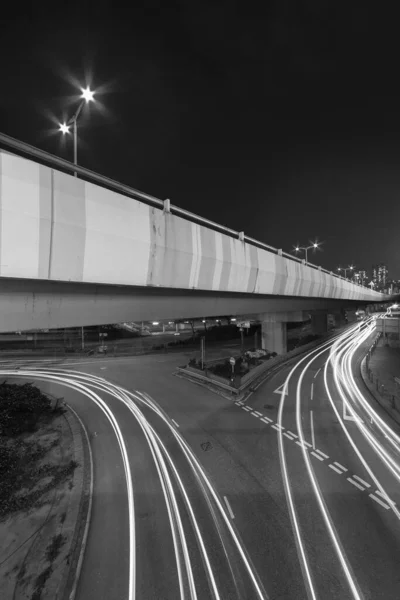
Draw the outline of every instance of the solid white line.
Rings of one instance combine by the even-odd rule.
[[[175,425],[175,426],[179,428],[179,426],[177,422],[173,419],[171,419],[172,421]]]
[[[314,430],[313,415],[313,411],[310,411],[311,427],[312,445],[313,449],[315,449],[315,439]]]
[[[313,387],[314,385],[312,381],[311,386],[311,401],[313,398]]]
[[[268,424],[272,422],[272,420],[267,417],[262,417],[261,420]]]
[[[258,412],[259,411],[254,411],[254,413],[261,417],[262,415],[263,417],[262,413]]]
[[[313,455],[321,461],[325,461],[324,460],[320,455],[313,451],[311,451],[312,456]]]
[[[320,367],[316,373],[315,373],[314,377],[315,379],[321,369]]]
[[[293,441],[295,438],[291,437],[288,433],[284,432],[283,431],[283,435],[284,435],[289,439]]]
[[[360,485],[355,481],[351,478],[349,477],[346,479],[361,490],[364,491],[365,489],[364,487]]]
[[[224,499],[230,515],[233,520],[235,518],[232,510],[228,501],[227,497],[225,496],[224,495]]]
[[[357,475],[353,475],[354,479],[358,480],[359,482],[363,484],[367,487],[371,487],[371,485],[370,484],[366,482],[358,476]]]
[[[326,459],[327,459],[330,457],[328,456],[318,449],[315,449],[317,453],[318,452],[321,455]]]
[[[345,472],[348,470],[347,468],[343,467],[340,463],[336,462],[332,463],[341,469]]]
[[[341,471],[331,464],[328,465],[328,466],[339,474],[342,474],[342,471]]]
[[[369,494],[370,497],[372,498],[381,505],[385,508],[388,509],[391,507],[387,505],[378,498],[373,494]]]

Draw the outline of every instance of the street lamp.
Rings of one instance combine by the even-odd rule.
[[[319,247],[319,243],[318,242],[314,242],[309,246],[306,247],[302,247],[298,245],[294,247],[294,251],[297,252],[304,250],[305,252],[305,259],[306,265],[308,261],[308,257],[307,253],[309,249],[311,249],[315,250]]]
[[[347,278],[347,275],[346,274],[348,270],[354,270],[354,266],[350,266],[346,268],[344,268],[338,267],[337,269],[340,273],[340,271],[344,271],[345,275],[345,278]]]
[[[84,105],[89,103],[90,101],[94,101],[94,93],[88,88],[82,90],[81,101],[75,113],[67,123],[60,124],[59,130],[63,134],[69,133],[71,125],[73,126],[74,146],[74,164],[77,165],[77,121],[80,114]],[[75,171],[73,176],[77,177],[77,173]]]

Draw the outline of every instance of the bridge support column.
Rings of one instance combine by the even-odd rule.
[[[267,313],[257,315],[257,320],[261,321],[261,335],[262,349],[279,354],[283,354],[287,352],[287,328],[286,324],[289,322],[301,322],[306,321],[309,317],[308,311],[288,311],[286,312]]]
[[[320,313],[311,313],[311,321],[312,333],[316,335],[322,334],[328,332],[328,315],[325,311]]]
[[[262,321],[261,335],[262,349],[279,354],[284,354],[287,350],[286,322],[278,321]]]

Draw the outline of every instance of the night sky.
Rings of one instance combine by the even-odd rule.
[[[79,92],[76,86],[89,84],[98,92],[96,105],[87,106],[80,122],[78,162],[83,166],[196,213],[289,252],[297,242],[304,246],[318,237],[324,248],[308,259],[329,269],[352,264],[369,271],[374,263],[387,262],[390,277],[400,278],[399,210],[400,176],[400,38],[395,13],[378,13],[378,3],[325,1],[291,2],[278,0],[264,3],[262,12],[247,2],[236,8],[234,2],[144,2],[145,9],[130,3],[116,11],[111,3],[82,4],[78,10],[68,3],[50,22],[48,8],[34,17],[23,11],[24,17],[0,16],[1,79],[0,84],[0,131],[49,152],[72,160],[72,138],[62,140],[56,122],[72,116]]]

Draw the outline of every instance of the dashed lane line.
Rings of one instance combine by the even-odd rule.
[[[363,491],[366,489],[358,483],[350,477],[348,477],[347,480],[351,483],[358,488]]]
[[[272,423],[273,421],[267,417],[262,417],[261,420],[267,424]]]
[[[259,415],[255,412],[254,411],[250,413],[251,415],[257,418],[259,418]]]
[[[308,449],[307,446],[303,445],[303,443],[299,441],[296,441],[295,443],[300,446],[306,450]]]
[[[374,494],[370,493],[369,496],[378,503],[386,509],[389,509],[390,507],[390,506],[386,504],[376,496]]]
[[[179,428],[179,426],[177,422],[173,419],[171,419],[172,421],[175,425],[175,426]]]
[[[316,453],[317,451],[323,458],[328,459],[329,459],[329,456],[325,454],[321,451],[318,449],[316,449]]]
[[[341,475],[342,473],[342,471],[338,469],[338,468],[331,464],[327,465],[333,470],[339,474]]]
[[[255,411],[253,412],[259,416],[259,417],[263,416],[262,413],[258,412],[260,411]]]
[[[317,458],[321,461],[324,461],[324,458],[315,452],[313,451],[311,451],[311,454]]]
[[[283,436],[284,435],[289,439],[293,441],[294,440],[296,439],[294,438],[287,433],[288,432],[283,432]]]
[[[231,518],[234,519],[234,514],[231,508],[227,498],[228,497],[224,496],[224,500],[226,504],[228,510]]]
[[[343,466],[339,463],[337,462],[333,462],[334,466],[335,465],[339,468],[343,470],[343,472],[346,472],[348,469]]]
[[[395,505],[397,504],[391,500],[387,495],[383,494],[380,490],[376,490],[376,492],[375,493],[382,497],[385,500],[390,504]]]
[[[363,480],[363,479],[356,475],[353,475],[354,479],[355,479],[366,487],[371,487],[371,485]]]

